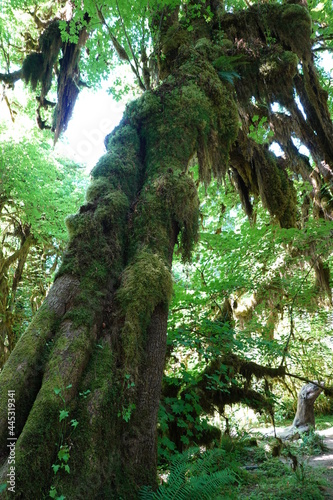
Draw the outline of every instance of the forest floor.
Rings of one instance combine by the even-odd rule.
[[[325,491],[325,498],[333,500],[333,427],[324,430],[316,431],[323,439],[326,450],[318,456],[311,457],[308,463],[313,467],[322,467],[325,469],[324,476],[327,481],[328,481],[329,485]]]
[[[310,440],[307,445],[308,449],[303,464],[315,468],[319,474],[322,470],[322,477],[327,481],[327,485],[321,488],[325,500],[333,500],[333,426],[320,430],[316,430],[315,434],[321,436],[323,443],[323,449],[320,453],[312,454]],[[263,428],[253,429],[256,433],[260,433],[267,437],[272,437],[274,434],[273,426],[269,428]],[[283,433],[286,429],[286,427],[276,427],[276,434],[278,435]],[[282,461],[286,463],[291,461],[284,458]],[[303,443],[306,447],[307,440],[305,437]],[[285,443],[291,443],[293,442],[287,441]]]

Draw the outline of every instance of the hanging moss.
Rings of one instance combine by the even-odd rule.
[[[31,83],[32,90],[36,90],[37,84],[41,81],[44,71],[43,67],[44,63],[44,57],[42,53],[38,53],[34,52],[34,53],[28,55],[23,62],[22,69],[23,78],[26,84]]]
[[[253,207],[250,198],[250,191],[248,185],[247,186],[239,173],[235,168],[232,168],[232,180],[238,192],[243,209],[246,214],[251,221],[253,212]]]
[[[23,62],[22,68],[23,78],[27,84],[30,82],[33,90],[36,89],[38,82],[42,82],[42,98],[45,97],[50,89],[52,80],[53,67],[57,60],[60,50],[62,44],[59,27],[59,21],[57,20],[50,23],[50,24],[43,32],[39,39],[40,52],[34,52],[28,55]]]
[[[200,168],[200,175],[201,179],[209,182],[211,174],[221,177],[226,170],[230,146],[235,139],[238,129],[238,116],[232,90],[223,85],[212,65],[197,52],[183,47],[179,57],[184,63],[180,65],[178,77],[183,80],[181,88],[174,84],[173,80],[167,81],[158,91],[159,102],[155,97],[150,97],[153,107],[153,112],[149,114],[144,130],[145,134],[146,147],[149,154],[146,159],[147,163],[147,174],[152,175],[156,167],[185,169],[189,160],[197,149]],[[147,109],[145,101],[143,110]]]
[[[303,6],[295,4],[263,3],[251,6],[249,9],[224,15],[221,22],[221,28],[225,30],[227,37],[232,40],[243,40],[248,49],[260,48],[260,46],[271,45],[278,43],[282,43],[285,49],[294,51],[301,58],[309,56],[311,44],[311,17],[307,9]]]
[[[221,20],[221,27],[225,33],[225,37],[233,42],[233,47],[229,49],[231,55],[244,57],[244,64],[237,67],[240,77],[235,82],[236,91],[240,102],[247,106],[248,101],[253,97],[267,103],[277,100],[284,104],[290,103],[293,97],[293,78],[296,72],[298,59],[303,60],[310,60],[311,46],[311,19],[307,9],[302,5],[270,3],[265,2],[253,6],[248,9],[233,13],[224,15]]]
[[[283,51],[277,50],[265,57],[261,58],[259,68],[258,91],[260,96],[264,97],[269,96],[270,103],[276,100],[280,102],[285,103],[293,101],[293,95],[294,91],[293,86],[293,79],[297,72],[297,67],[299,60],[296,54],[290,51]]]
[[[179,248],[179,252],[182,256],[184,262],[190,260],[193,248],[198,238],[199,203],[197,191],[192,178],[186,175],[181,174],[177,176],[177,178],[171,180],[171,188],[166,190],[168,202],[174,218],[180,231]]]
[[[272,24],[272,29],[283,43],[288,46],[301,58],[309,59],[311,50],[311,42],[312,24],[311,17],[307,9],[300,5],[292,4],[281,5],[281,10],[276,8],[276,15],[267,21]]]
[[[282,227],[289,228],[295,226],[296,220],[296,213],[297,199],[295,190],[285,171],[278,167],[276,160],[271,152],[262,148],[256,147],[254,153],[254,160],[257,179],[258,181],[259,191],[264,207],[267,208],[272,216],[276,217]]]
[[[170,234],[172,234],[173,223],[176,223],[180,233],[179,242],[179,251],[182,256],[184,261],[189,260],[193,247],[197,239],[198,233],[199,201],[194,183],[191,177],[184,173],[175,174],[171,169],[166,174],[158,177],[147,185],[135,209],[134,226],[134,240],[137,245],[147,245],[153,252],[157,252],[161,255],[168,261],[170,252]]]

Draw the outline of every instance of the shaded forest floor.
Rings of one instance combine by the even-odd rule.
[[[323,467],[325,470],[323,474],[329,485],[324,493],[326,499],[333,499],[333,427],[316,432],[323,438],[323,442],[326,449],[320,455],[313,457],[309,458],[309,464],[313,467]]]
[[[265,428],[255,429],[255,436],[263,435],[265,439],[258,438],[259,446],[264,447],[266,460],[259,464],[258,471],[254,468],[253,472],[254,486],[242,489],[242,495],[244,499],[282,499],[305,500],[328,499],[333,500],[333,426],[314,432],[307,436],[303,435],[299,441],[286,441],[279,452],[279,456],[274,459],[269,459],[278,442],[272,437],[274,433],[273,428]],[[297,458],[297,470],[290,475],[293,464],[293,457]],[[290,497],[288,483],[294,487]],[[286,428],[276,428],[277,435]],[[254,457],[259,458],[257,452]],[[286,466],[284,471],[282,465]]]
[[[321,430],[302,434],[299,439],[283,441],[273,435],[273,428],[261,428],[238,432],[233,436],[226,434],[222,436],[218,446],[205,451],[200,448],[191,448],[174,458],[161,475],[161,486],[156,494],[143,495],[142,499],[147,500],[167,498],[183,499],[188,498],[207,498],[217,500],[295,500],[320,500],[333,499],[333,428],[330,416],[321,423]],[[283,431],[285,427],[276,428],[277,433]],[[206,493],[200,496],[201,490]]]

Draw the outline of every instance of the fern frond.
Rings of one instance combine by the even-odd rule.
[[[156,492],[153,492],[147,488],[142,489],[140,493],[141,500],[186,500],[190,498],[192,500],[214,500],[223,491],[225,487],[239,482],[236,472],[230,468],[226,468],[225,451],[221,449],[215,449],[203,452],[198,448],[190,448],[182,454],[175,457],[170,467],[170,472],[167,484],[160,486]]]
[[[219,71],[218,74],[221,79],[226,81],[232,84],[234,83],[234,79],[240,79],[241,77],[237,72],[233,71]]]

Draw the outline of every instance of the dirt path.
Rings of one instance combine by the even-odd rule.
[[[326,489],[324,493],[325,495],[325,499],[329,499],[333,500],[333,427],[325,430],[315,432],[323,437],[324,443],[328,450],[318,456],[310,458],[308,464],[314,467],[324,467],[326,470],[324,474],[326,479],[331,484]]]

